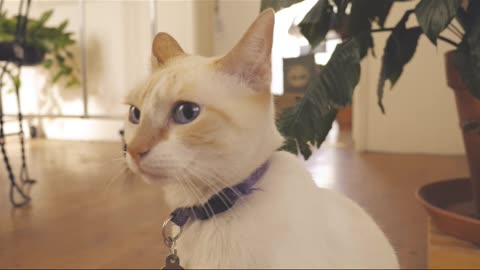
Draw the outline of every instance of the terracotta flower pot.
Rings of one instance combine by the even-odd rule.
[[[471,95],[469,89],[464,83],[458,70],[455,65],[455,51],[451,51],[445,54],[447,79],[448,86],[454,90],[460,125],[462,132],[471,176],[470,179],[456,179],[432,183],[424,186],[419,189],[417,196],[420,201],[426,208],[434,223],[444,232],[464,240],[470,241],[480,244],[480,133],[476,130],[465,128],[476,122],[480,122],[480,101]]]
[[[448,86],[454,90],[459,118],[460,126],[462,129],[463,136],[471,177],[473,192],[473,198],[476,211],[476,217],[480,219],[480,133],[476,130],[467,130],[464,128],[472,123],[480,123],[480,100],[472,96],[470,91],[463,81],[459,72],[455,65],[455,51],[446,52],[446,64],[447,80]]]
[[[480,245],[480,219],[473,218],[474,212],[471,185],[471,179],[464,178],[439,181],[422,186],[417,193],[417,198],[423,205],[426,209],[432,221],[438,228],[444,232],[460,239],[476,243]]]

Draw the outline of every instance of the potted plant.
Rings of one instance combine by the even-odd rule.
[[[299,100],[296,105],[282,112],[277,122],[278,127],[287,139],[283,148],[294,153],[300,153],[307,159],[311,154],[311,147],[319,147],[327,135],[331,127],[338,109],[351,103],[353,91],[359,80],[360,74],[360,61],[374,45],[372,35],[377,32],[390,32],[382,58],[382,64],[377,91],[380,110],[385,111],[382,102],[385,81],[390,81],[392,86],[396,83],[402,73],[404,67],[414,56],[419,37],[424,33],[435,46],[438,41],[449,43],[454,49],[446,54],[447,83],[454,90],[471,174],[471,179],[457,179],[433,183],[420,188],[417,195],[438,227],[448,233],[463,239],[480,244],[480,167],[480,1],[442,0],[419,0],[414,10],[408,10],[394,27],[385,27],[384,23],[396,0],[319,0],[307,14],[299,25],[302,33],[314,48],[324,40],[328,31],[333,30],[338,31],[344,42],[338,45],[331,58],[318,77],[314,78],[307,88],[304,97]],[[272,7],[278,10],[298,2],[286,0],[278,1],[262,0],[262,9]],[[440,35],[444,30],[450,31],[461,39],[460,44]],[[419,26],[407,27],[406,23],[410,16],[416,16]],[[457,19],[462,28],[452,25],[452,19]]]
[[[48,10],[41,15],[38,19],[33,19],[22,16],[8,16],[6,12],[0,12],[0,61],[7,61],[19,63],[29,66],[43,65],[43,67],[49,69],[52,74],[52,82],[57,84],[63,77],[66,81],[66,87],[78,85],[79,81],[74,71],[74,55],[69,48],[76,42],[72,37],[73,33],[66,31],[68,20],[66,20],[56,27],[46,26],[46,24],[53,14],[53,10]],[[15,86],[19,86],[20,82],[18,75],[14,75],[12,70],[8,69],[6,71],[15,84]],[[26,21],[26,27],[22,34],[22,30],[17,31],[17,24],[21,25]]]

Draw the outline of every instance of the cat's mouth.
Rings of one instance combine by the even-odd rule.
[[[167,178],[168,178],[168,174],[166,171],[157,169],[153,171],[147,168],[146,168],[140,164],[135,163],[130,157],[127,157],[127,164],[131,171],[136,174],[141,176],[149,180],[150,181],[156,181],[163,180]]]
[[[170,178],[168,171],[165,169],[161,169],[157,168],[154,170],[150,169],[147,167],[142,166],[141,164],[139,165],[136,164],[134,165],[137,169],[139,174],[150,181],[154,182],[157,181],[165,180],[169,178]]]
[[[145,177],[151,181],[157,181],[167,179],[168,177],[167,173],[155,172],[153,173],[139,167],[140,168],[138,168],[141,175]]]

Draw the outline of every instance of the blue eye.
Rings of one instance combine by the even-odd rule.
[[[140,118],[141,114],[140,110],[136,107],[132,105],[131,104],[129,111],[129,121],[134,124],[138,124],[140,122]]]
[[[175,122],[179,124],[186,124],[191,122],[195,119],[197,118],[200,113],[200,106],[197,104],[190,102],[179,102],[174,108],[172,117]]]

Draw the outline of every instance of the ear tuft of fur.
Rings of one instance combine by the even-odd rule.
[[[185,54],[183,50],[176,40],[171,36],[167,33],[161,32],[156,35],[153,42],[152,47],[152,52],[156,59],[159,65],[163,65],[167,61],[172,58]]]
[[[269,8],[262,12],[253,23],[233,49],[222,58],[218,60],[216,64],[221,71],[234,75],[239,76],[241,80],[246,82],[250,87],[257,91],[269,89],[271,78],[271,52],[273,40],[273,36],[275,16],[273,9]]]

